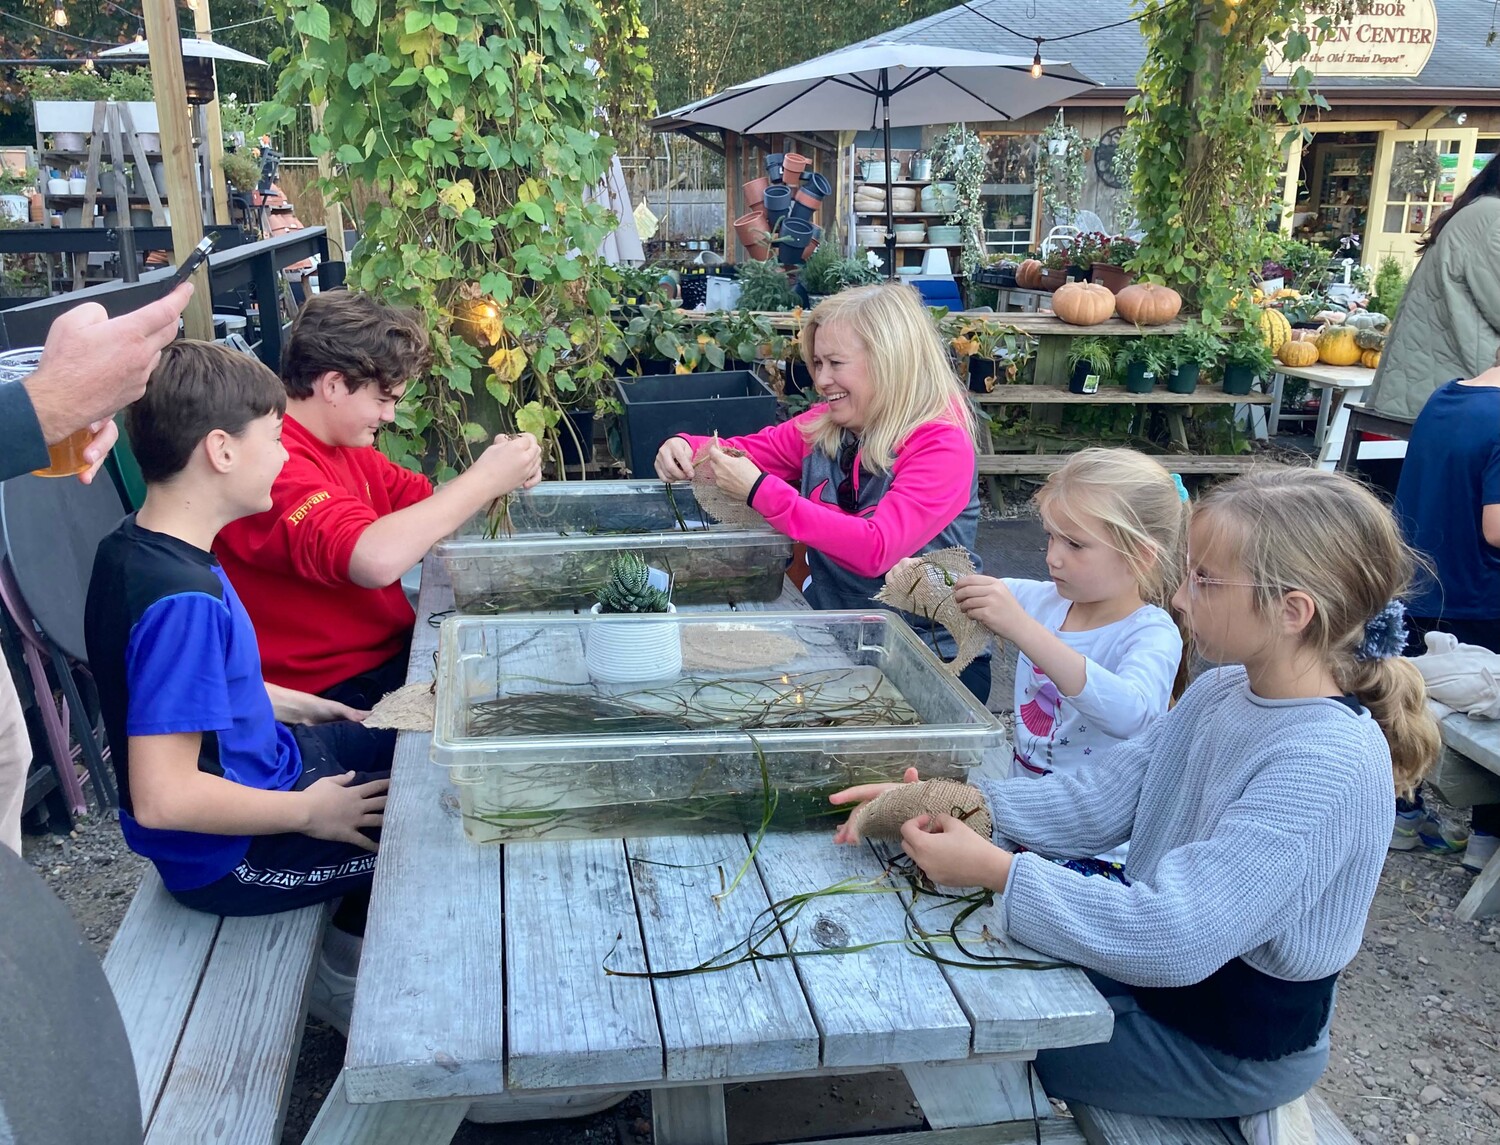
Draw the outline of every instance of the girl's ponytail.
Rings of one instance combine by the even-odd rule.
[[[1357,660],[1340,681],[1368,709],[1387,740],[1392,760],[1396,793],[1408,799],[1439,753],[1441,745],[1438,727],[1427,706],[1424,678],[1415,666],[1402,656],[1383,659]]]

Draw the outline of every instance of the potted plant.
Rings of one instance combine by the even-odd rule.
[[[1256,377],[1269,377],[1275,368],[1274,358],[1259,325],[1247,322],[1226,343],[1223,373],[1223,389],[1226,394],[1249,395]]]
[[[958,317],[953,328],[946,328],[950,347],[959,359],[960,377],[965,380],[970,391],[976,393],[990,393],[998,383],[1014,381],[1022,364],[1032,355],[1032,341],[1015,327],[984,321],[969,323]]]
[[[36,185],[36,169],[28,168],[18,172],[0,166],[0,217],[7,218],[16,223],[23,224],[29,221],[30,202],[27,192],[34,189]]]
[[[821,245],[808,259],[801,271],[799,279],[814,305],[823,298],[854,286],[871,284],[879,281],[878,258],[872,266],[870,252],[859,252],[849,257],[840,256],[836,244]]]
[[[1065,124],[1063,113],[1059,108],[1056,118],[1039,136],[1038,173],[1044,206],[1055,223],[1078,207],[1085,178],[1085,144],[1077,129]]]
[[[589,624],[585,640],[585,660],[591,679],[606,683],[630,683],[676,676],[682,669],[682,659],[679,628],[674,621],[648,618],[670,615],[676,611],[670,600],[670,583],[664,574],[650,568],[642,554],[624,550],[611,559],[606,581],[590,611],[597,619]]]
[[[1041,260],[1041,267],[1037,290],[1054,291],[1068,282],[1068,270],[1071,260],[1070,248],[1059,245],[1053,247]]]
[[[1116,373],[1122,378],[1126,392],[1138,394],[1151,393],[1158,379],[1164,375],[1170,363],[1170,357],[1165,337],[1158,335],[1125,339],[1115,358]]]
[[[738,281],[741,287],[739,305],[740,310],[777,312],[791,310],[797,303],[796,296],[785,272],[781,269],[775,259],[752,260],[739,264]]]
[[[934,144],[931,160],[933,178],[940,180],[949,180],[954,188],[954,199],[944,223],[960,228],[963,245],[960,267],[964,275],[973,276],[985,254],[979,238],[984,225],[981,204],[981,196],[987,162],[985,149],[976,133],[956,124],[948,129]]]
[[[247,150],[224,151],[220,167],[227,183],[243,193],[252,194],[258,185],[261,174],[261,162]]]
[[[1171,358],[1174,365],[1167,387],[1171,393],[1190,394],[1196,390],[1201,370],[1212,366],[1220,360],[1225,351],[1224,342],[1218,334],[1200,321],[1194,321],[1171,339]]]
[[[1123,235],[1104,238],[1101,248],[1095,255],[1091,270],[1091,280],[1117,293],[1134,282],[1134,274],[1127,271],[1126,266],[1137,254],[1139,245],[1134,239]]]
[[[1097,336],[1073,338],[1069,346],[1068,361],[1071,373],[1068,391],[1077,394],[1095,394],[1101,385],[1113,379],[1114,373],[1114,352],[1109,338]]]

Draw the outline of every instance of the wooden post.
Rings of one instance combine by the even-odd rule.
[[[142,5],[150,51],[150,63],[158,113],[168,206],[170,212],[175,263],[181,264],[203,236],[203,224],[189,114],[175,0],[144,0]],[[184,315],[186,336],[191,339],[211,340],[213,336],[211,299],[206,265],[194,274],[195,293]]]
[[[216,64],[211,64],[215,69],[215,99],[203,107],[207,151],[211,175],[214,213],[213,222],[226,224],[231,222],[228,203],[227,182],[222,170],[223,148],[223,133],[219,103],[217,97]],[[211,12],[209,0],[197,0],[193,7],[196,33],[199,39],[212,40]]]
[[[326,196],[322,196],[324,205],[324,225],[326,229],[329,249],[328,258],[333,261],[345,261],[344,228],[341,205],[337,202],[329,202]],[[311,119],[314,132],[321,133],[326,104],[321,102],[311,105]],[[326,153],[317,159],[319,178],[325,180],[332,178],[332,158]]]

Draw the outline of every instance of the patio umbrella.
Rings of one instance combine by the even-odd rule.
[[[693,123],[748,134],[818,131],[883,129],[887,171],[890,163],[891,127],[1015,119],[1053,105],[1096,85],[1067,62],[1042,61],[1041,76],[1033,76],[1034,59],[907,42],[876,42],[843,49],[732,87],[663,115],[652,123],[659,131]],[[890,268],[894,272],[894,212],[890,194],[886,196],[887,245]]]
[[[266,66],[267,61],[210,40],[187,37],[182,37],[181,42],[182,55],[186,58],[205,58],[226,62],[237,62]],[[98,58],[116,59],[123,57],[139,57],[144,60],[149,57],[149,43],[143,40],[123,44],[97,53]]]

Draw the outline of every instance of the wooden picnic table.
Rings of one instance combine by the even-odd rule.
[[[732,874],[751,852],[744,835],[474,845],[465,839],[446,770],[428,761],[429,735],[405,733],[399,737],[344,1069],[306,1140],[317,1145],[448,1142],[472,1100],[512,1090],[560,1094],[650,1088],[657,1145],[725,1143],[724,1086],[738,1082],[901,1068],[934,1128],[1020,1120],[1051,1111],[1022,1064],[1044,1048],[1103,1041],[1112,1033],[1112,1011],[1079,969],[989,971],[941,966],[893,944],[850,955],[764,962],[700,976],[654,981],[606,975],[602,967],[667,969],[691,966],[739,942],[770,899],[820,889],[852,876],[877,876],[883,865],[870,848],[834,846],[826,833],[770,834],[759,845],[752,874],[720,902],[720,868]],[[902,937],[905,907],[895,894],[827,898],[781,938],[801,951]],[[444,567],[429,555],[424,570],[409,680],[430,680],[437,637],[427,618],[453,606]],[[738,608],[807,608],[790,585],[776,604]],[[991,907],[965,925],[1003,933]],[[1068,1124],[1051,1124],[1048,1141],[1083,1141]]]

